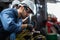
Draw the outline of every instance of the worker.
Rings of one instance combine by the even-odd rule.
[[[30,24],[23,24],[22,20],[27,17],[32,13],[33,14],[34,13],[33,9],[34,11],[34,6],[35,4],[31,1],[27,0],[26,2],[26,0],[24,1],[20,4],[19,4],[17,9],[11,8],[4,9],[0,14],[0,20],[1,18],[0,26],[1,24],[0,28],[1,28],[4,30],[2,32],[1,29],[0,30],[0,40],[6,40],[6,36],[7,37],[11,34],[13,33],[15,37],[17,32],[18,34],[20,32],[25,28],[26,28],[30,29],[28,28],[32,29],[32,25]],[[11,37],[13,37],[12,35]]]
[[[48,30],[48,34],[49,33],[53,32],[56,33],[56,30],[54,26],[52,25],[56,25],[57,20],[56,16],[52,14],[48,14],[48,19],[46,23],[46,24]]]

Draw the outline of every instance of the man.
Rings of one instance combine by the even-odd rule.
[[[31,25],[28,24],[22,24],[23,22],[22,22],[23,20],[22,19],[26,18],[27,16],[29,16],[29,14],[34,13],[33,9],[34,10],[34,3],[32,1],[27,1],[25,0],[25,1],[23,1],[21,4],[19,4],[17,9],[14,9],[14,8],[7,8],[7,9],[5,9],[1,12],[0,16],[2,24],[1,26],[3,28],[3,31],[5,31],[5,32],[0,32],[0,40],[6,40],[6,37],[9,36],[12,33],[15,36],[16,33],[20,32],[21,30],[23,30],[24,28],[30,28],[30,29],[32,28]],[[12,39],[15,40],[12,38],[13,36],[11,36]],[[15,38],[15,37],[14,38]],[[11,39],[10,40],[11,40]]]

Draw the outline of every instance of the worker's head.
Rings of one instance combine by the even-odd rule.
[[[53,14],[48,14],[48,21],[55,22],[57,22],[57,17]]]
[[[34,13],[34,5],[35,5],[32,1],[26,0],[25,0],[22,2],[21,3],[19,6],[18,10],[20,14],[20,16],[23,18],[27,18],[25,17],[30,16],[28,15],[32,13],[33,15]]]

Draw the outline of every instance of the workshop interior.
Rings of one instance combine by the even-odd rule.
[[[23,24],[28,23],[26,24],[31,24],[35,27],[33,27],[35,31],[27,30],[29,29],[24,29],[23,31],[16,35],[16,36],[15,40],[60,40],[60,20],[59,22],[56,16],[57,15],[51,14],[49,14],[47,8],[47,3],[52,3],[50,4],[54,3],[52,4],[60,3],[60,1],[58,0],[29,0],[33,2],[34,2],[35,6],[35,8],[34,13],[35,11],[34,15],[30,14],[32,15],[29,15],[28,21],[27,19]],[[16,0],[0,0],[0,12],[5,9],[7,8],[11,8],[12,2]],[[20,1],[21,2],[25,0],[18,0],[15,2]],[[8,36],[6,40],[10,40],[10,38]],[[13,36],[12,35],[12,37],[13,37]],[[13,38],[13,40],[14,40],[14,39]]]

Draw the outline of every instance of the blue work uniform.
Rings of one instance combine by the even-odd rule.
[[[17,10],[13,8],[8,8],[3,10],[2,12],[0,13],[0,18],[2,23],[2,22],[3,28],[6,31],[10,33],[11,36],[9,37],[12,38],[11,40],[15,37],[15,34],[19,32],[22,30],[21,24],[22,25],[22,18],[18,18],[18,13]],[[4,34],[1,35],[1,32],[0,33],[1,36]],[[7,34],[6,35],[7,35]],[[13,38],[12,37],[13,37]]]

